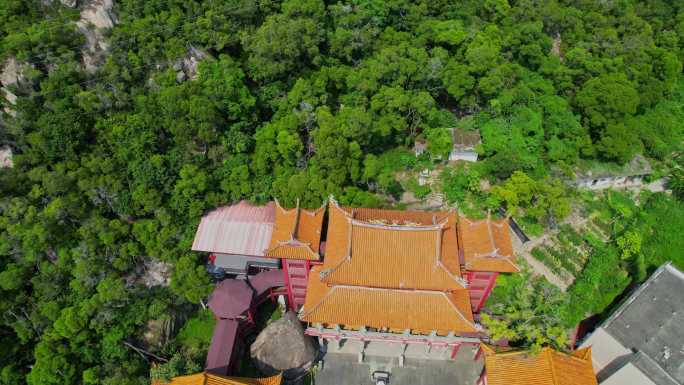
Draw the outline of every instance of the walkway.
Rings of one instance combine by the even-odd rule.
[[[553,272],[541,262],[534,258],[531,254],[531,250],[538,246],[543,244],[554,236],[558,232],[554,231],[552,232],[548,232],[539,237],[532,238],[529,242],[522,244],[518,237],[513,234],[511,235],[514,252],[517,257],[521,257],[529,264],[532,269],[534,274],[543,276],[551,283],[563,291],[567,290],[567,287],[571,284]]]
[[[211,297],[220,298],[223,306],[213,307],[212,310],[218,320],[214,329],[210,346],[205,363],[206,370],[214,374],[227,375],[236,364],[235,356],[238,351],[236,344],[243,340],[240,335],[245,329],[251,327],[253,322],[252,315],[257,307],[270,297],[273,287],[284,287],[284,278],[282,270],[272,270],[259,273],[245,281],[248,290],[236,290],[238,280],[224,280],[215,290],[210,297],[208,302],[212,302]],[[222,318],[226,314],[230,314],[230,318]],[[232,289],[227,292],[221,290],[227,288]],[[249,305],[240,306],[244,303]]]

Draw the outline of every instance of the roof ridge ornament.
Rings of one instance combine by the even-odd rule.
[[[441,230],[445,226],[446,222],[438,223],[440,224],[431,225],[411,224],[407,225],[395,224],[386,224],[376,223],[368,221],[356,219],[348,217],[348,222],[353,226],[373,228],[391,230],[397,230],[420,231],[432,231]]]

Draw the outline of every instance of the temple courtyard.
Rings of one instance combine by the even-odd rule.
[[[406,351],[403,366],[401,366],[399,356],[393,352],[384,352],[367,350],[363,358],[363,362],[359,363],[358,350],[353,351],[344,349],[334,352],[326,352],[323,358],[323,363],[315,373],[315,385],[374,385],[375,383],[371,378],[371,374],[376,371],[385,371],[390,373],[389,383],[395,385],[474,385],[483,369],[483,359],[473,360],[477,347],[463,346],[453,360],[445,359],[444,354],[448,357],[449,353],[442,353],[435,348],[429,353],[412,349]]]

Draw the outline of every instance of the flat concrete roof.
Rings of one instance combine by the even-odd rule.
[[[601,327],[626,348],[643,355],[632,360],[635,366],[652,379],[670,376],[675,383],[684,384],[684,294],[684,274],[669,263],[662,266],[619,307]]]
[[[658,385],[653,382],[647,377],[637,368],[631,363],[628,363],[621,368],[610,377],[601,383],[601,385]]]

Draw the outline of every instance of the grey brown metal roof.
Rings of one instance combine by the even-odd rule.
[[[624,346],[637,352],[632,363],[659,384],[684,384],[684,273],[675,268],[670,262],[661,267],[628,298],[620,306],[602,326],[606,331]]]

